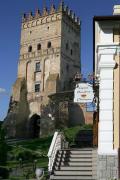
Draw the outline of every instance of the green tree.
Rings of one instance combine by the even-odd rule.
[[[0,164],[1,166],[6,164],[7,158],[7,145],[5,139],[5,131],[2,127],[1,122],[0,124]]]
[[[0,122],[0,180],[2,178],[3,179],[7,179],[9,176],[9,170],[5,167],[7,159],[7,148],[8,150],[7,145],[5,139],[5,132],[3,128],[2,127],[2,122]]]

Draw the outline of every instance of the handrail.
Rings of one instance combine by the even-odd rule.
[[[48,167],[48,171],[51,172],[52,172],[52,170],[54,163],[57,152],[59,150],[65,147],[65,139],[64,135],[60,132],[55,132],[53,137],[52,142],[49,149],[48,153],[47,157],[48,155],[49,160]]]
[[[48,153],[48,157],[51,156],[52,152],[56,139],[58,135],[58,132],[55,132],[53,137],[52,142],[49,149]]]

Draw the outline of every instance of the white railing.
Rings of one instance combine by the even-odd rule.
[[[52,142],[49,149],[48,153],[47,157],[48,155],[49,160],[48,167],[48,171],[51,172],[52,172],[52,170],[54,163],[56,155],[58,150],[63,149],[64,149],[66,144],[68,143],[65,142],[65,138],[64,135],[60,132],[55,132],[53,137]]]

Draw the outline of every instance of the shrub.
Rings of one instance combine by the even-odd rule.
[[[9,170],[8,169],[4,167],[0,167],[0,178],[5,179],[7,179],[9,176]]]
[[[18,148],[17,147],[15,154],[15,159],[17,160],[22,159],[24,161],[29,160],[29,161],[34,159],[34,154],[30,151],[26,149]]]
[[[80,130],[92,130],[93,126],[92,124],[84,124],[86,125],[82,125],[80,128]]]
[[[89,130],[90,129],[91,130],[92,129],[92,125],[90,124],[87,125],[77,126],[70,128],[65,128],[63,131],[67,141],[71,144],[75,144],[74,143],[75,138],[79,131],[80,133],[80,130]]]
[[[63,130],[63,131],[67,141],[71,144],[72,143],[73,143],[76,135],[79,131],[80,130],[80,126],[75,126],[77,127],[67,128]]]
[[[6,164],[7,156],[7,145],[5,141],[5,132],[3,128],[1,126],[0,128],[0,165],[5,165]]]

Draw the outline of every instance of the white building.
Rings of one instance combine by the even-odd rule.
[[[111,179],[115,177],[118,179],[119,173],[119,159],[120,137],[120,6],[114,6],[114,16],[100,16],[94,17],[94,67],[95,75],[99,75],[99,114],[98,137],[98,179],[103,180]]]

